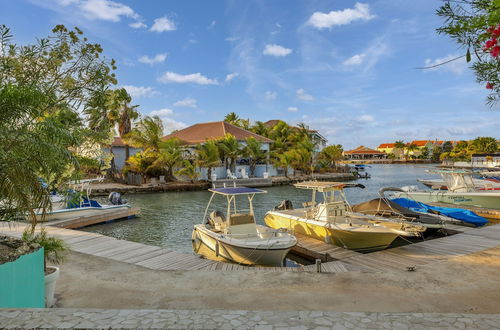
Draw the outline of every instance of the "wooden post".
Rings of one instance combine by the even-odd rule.
[[[322,269],[321,268],[321,259],[316,259],[315,261],[316,265],[316,269],[318,273],[321,273]]]

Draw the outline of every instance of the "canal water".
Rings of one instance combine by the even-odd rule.
[[[182,252],[193,253],[191,235],[194,224],[201,223],[205,209],[211,194],[206,191],[194,191],[192,192],[172,192],[145,194],[134,194],[124,196],[132,206],[141,207],[141,217],[133,220],[125,220],[86,227],[81,230],[102,234],[120,239],[153,245]],[[354,204],[378,197],[377,193],[380,188],[389,186],[398,187],[409,185],[416,185],[422,188],[426,188],[417,182],[416,178],[428,178],[433,176],[425,172],[426,167],[419,165],[402,165],[384,164],[382,165],[373,165],[365,170],[371,175],[371,179],[359,179],[353,182],[364,184],[365,189],[355,188],[346,189],[346,195],[349,202]],[[295,207],[301,207],[302,203],[311,199],[310,190],[295,189],[292,185],[263,188],[269,193],[254,196],[254,208],[257,221],[262,224],[265,213],[273,208],[285,199],[291,200]],[[225,204],[221,203],[219,209],[224,210]]]

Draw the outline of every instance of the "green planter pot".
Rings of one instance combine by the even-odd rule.
[[[44,250],[41,248],[34,252],[20,256],[18,259],[0,265],[0,308],[45,308],[45,292],[44,269]]]

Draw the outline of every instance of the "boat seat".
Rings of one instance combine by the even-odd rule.
[[[226,226],[226,223],[225,218],[223,213],[217,210],[210,213],[209,220],[210,225],[216,230],[222,231]]]
[[[230,226],[248,224],[255,223],[254,218],[251,214],[231,214],[229,218],[229,224]]]
[[[257,234],[257,230],[254,218],[251,214],[232,214],[229,218],[229,224],[227,230],[227,234],[246,235]]]

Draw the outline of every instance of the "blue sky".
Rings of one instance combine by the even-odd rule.
[[[10,27],[18,43],[32,43],[36,37],[47,36],[54,25],[79,26],[91,41],[102,44],[106,57],[117,59],[119,85],[128,89],[142,113],[160,115],[165,124],[166,132],[199,122],[222,120],[226,113],[235,112],[242,117],[257,120],[281,119],[293,124],[304,122],[327,137],[330,143],[340,143],[347,149],[363,144],[373,148],[384,142],[419,139],[467,139],[483,136],[499,137],[500,112],[485,105],[487,90],[476,83],[473,74],[464,61],[456,61],[433,70],[420,70],[415,68],[431,65],[462,54],[463,50],[445,36],[436,35],[435,29],[442,24],[435,11],[442,1],[432,0],[407,1],[393,0],[365,1],[242,1],[192,1],[26,0],[0,0],[0,23]]]

